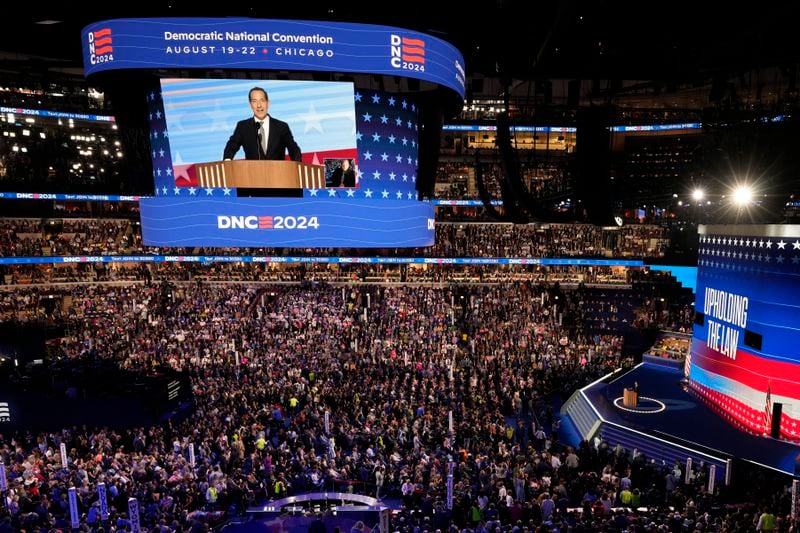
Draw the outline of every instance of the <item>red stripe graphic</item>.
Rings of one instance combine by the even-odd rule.
[[[113,43],[112,42],[112,38],[110,37],[104,37],[106,38],[96,39],[94,44],[98,47],[102,46]]]
[[[98,30],[94,32],[93,33],[95,39],[106,36],[111,34],[111,29],[109,28],[103,28],[105,29]]]
[[[689,383],[693,391],[699,395],[701,399],[721,416],[740,428],[746,431],[760,435],[768,433],[763,424],[763,413],[758,409],[750,406],[718,391],[693,381]],[[800,440],[800,421],[782,413],[780,427],[781,436],[785,439],[795,441]]]
[[[416,63],[425,63],[425,61],[424,57],[409,55],[403,54],[402,56],[402,60],[407,62]]]
[[[402,39],[402,45],[408,45],[412,46],[425,47],[425,43],[423,40],[419,39],[415,39],[404,37]]]
[[[402,46],[402,53],[407,54],[415,54],[423,56],[425,55],[425,50],[424,48],[409,46]]]
[[[97,47],[95,51],[96,55],[101,55],[113,52],[113,48],[110,46],[103,46],[105,47],[98,48]]]
[[[692,350],[692,365],[696,365],[703,369],[741,383],[755,390],[766,392],[769,387],[773,395],[791,398],[800,399],[800,362],[788,362],[772,360],[755,355],[742,349],[738,349],[734,360],[708,348],[702,340],[694,339]]]

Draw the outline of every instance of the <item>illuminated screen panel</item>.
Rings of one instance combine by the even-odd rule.
[[[433,205],[417,202],[418,124],[416,104],[407,98],[376,91],[354,90],[352,83],[287,80],[214,80],[166,79],[148,95],[150,136],[156,197],[141,200],[143,242],[151,246],[267,247],[427,247],[434,243]],[[221,185],[199,184],[199,165],[223,160],[225,146],[240,122],[254,119],[247,95],[255,85],[264,88],[269,96],[269,115],[286,123],[302,153],[302,163],[319,169],[326,187],[297,190],[296,198],[258,197],[271,194]],[[336,175],[346,160],[353,173]],[[244,149],[239,149],[233,159],[244,159]]]
[[[780,425],[781,437],[793,440],[800,438],[800,355],[796,347],[800,322],[800,226],[701,226],[697,284],[696,315],[691,356],[687,361],[688,378],[693,389],[714,405],[734,422],[752,432],[761,434],[770,432],[772,404],[783,403]]]
[[[465,92],[464,63],[461,53],[450,44],[436,37],[415,31],[385,26],[336,22],[231,18],[222,19],[204,18],[134,18],[100,21],[85,27],[82,32],[82,45],[86,75],[121,69],[237,69],[345,72],[398,76],[414,78],[449,88],[463,100]]]
[[[320,165],[327,160],[344,159],[357,160],[356,145],[354,93],[353,83],[289,80],[224,80],[162,79],[161,91],[174,183],[178,187],[197,185],[196,164],[222,160],[224,148],[241,120],[254,119],[248,98],[249,91],[256,86],[267,91],[269,98],[269,115],[288,124],[290,130],[303,155],[302,162]],[[234,158],[245,159],[244,150],[240,148]],[[163,157],[157,151],[156,162]],[[162,167],[169,163],[160,160]]]

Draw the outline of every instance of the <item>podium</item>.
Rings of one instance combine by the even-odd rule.
[[[638,403],[638,393],[636,389],[630,388],[625,388],[623,395],[623,406],[632,408],[637,407]]]
[[[195,165],[199,186],[204,187],[259,188],[296,189],[303,188],[321,189],[325,187],[325,179],[324,166],[314,165],[292,161],[268,160],[229,160],[205,163],[199,163]]]

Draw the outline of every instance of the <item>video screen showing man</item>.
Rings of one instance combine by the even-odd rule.
[[[346,159],[337,160],[330,176],[330,181],[328,186],[333,187],[356,187],[356,175],[352,160],[344,158]]]
[[[274,118],[268,114],[269,104],[269,99],[267,91],[260,87],[253,87],[248,94],[249,104],[254,116],[238,122],[233,133],[225,145],[223,159],[228,160],[233,159],[240,148],[244,150],[245,158],[249,160],[284,160],[287,150],[292,161],[302,161],[302,151],[295,141],[288,123]]]

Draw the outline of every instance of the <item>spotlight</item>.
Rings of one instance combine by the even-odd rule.
[[[700,201],[704,198],[705,194],[705,193],[703,189],[697,188],[692,193],[692,198],[696,201]]]
[[[745,185],[740,185],[735,188],[732,195],[734,204],[738,206],[745,206],[752,202],[753,198],[753,191],[749,186]]]

